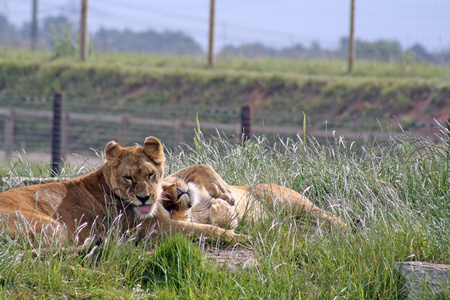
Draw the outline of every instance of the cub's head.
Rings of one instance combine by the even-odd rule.
[[[163,205],[166,210],[173,213],[178,212],[183,213],[190,209],[193,205],[197,203],[198,199],[197,191],[198,187],[192,182],[186,182],[181,180],[177,180],[172,182],[164,181],[162,187],[163,191],[161,196]]]
[[[138,146],[126,147],[122,147],[114,141],[109,142],[105,148],[106,161],[104,174],[107,183],[115,195],[132,205],[134,210],[139,218],[143,219],[154,215],[156,211],[156,202],[160,201],[160,197],[162,190],[162,182],[163,178],[165,157],[163,151],[163,147],[160,141],[154,137],[147,137],[144,143],[144,147]]]

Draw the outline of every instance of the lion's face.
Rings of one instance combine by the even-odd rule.
[[[196,192],[198,188],[196,188],[195,184],[191,182],[187,183],[184,181],[180,180],[172,183],[163,183],[162,203],[165,208],[170,211],[185,211],[189,209],[194,205],[197,200]]]
[[[134,210],[139,218],[146,218],[154,215],[156,211],[156,202],[160,201],[160,197],[162,190],[162,182],[164,171],[164,167],[165,157],[163,151],[163,147],[159,140],[153,137],[148,137],[145,141],[144,146],[121,147],[118,143],[112,141],[107,144],[105,150],[105,155],[107,160],[106,165],[105,177],[107,182],[114,194],[133,206]]]

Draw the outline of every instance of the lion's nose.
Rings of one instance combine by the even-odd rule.
[[[144,204],[145,204],[145,203],[150,197],[149,195],[143,196],[137,196],[136,194],[136,198]]]

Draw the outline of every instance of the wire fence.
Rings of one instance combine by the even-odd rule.
[[[66,98],[62,105],[62,127],[60,131],[60,156],[69,161],[75,157],[96,157],[96,151],[102,151],[108,141],[115,140],[122,145],[142,144],[146,136],[155,136],[162,140],[166,148],[175,151],[181,147],[192,146],[196,132],[199,127],[205,139],[220,136],[238,142],[242,141],[243,135],[264,135],[270,140],[275,141],[280,138],[291,138],[295,140],[306,134],[322,141],[341,135],[351,140],[371,141],[375,139],[381,141],[389,137],[382,130],[380,121],[368,118],[349,120],[334,123],[327,121],[329,116],[323,115],[306,116],[301,113],[294,113],[259,111],[251,111],[249,115],[243,115],[244,110],[239,107],[208,107],[185,105],[130,105],[125,102],[112,105],[106,101],[75,98]],[[0,102],[0,150],[4,161],[8,161],[25,152],[27,156],[39,161],[50,161],[54,145],[54,102],[57,97],[21,97],[1,96]]]

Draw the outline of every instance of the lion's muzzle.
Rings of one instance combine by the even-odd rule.
[[[145,218],[152,215],[155,211],[156,206],[157,198],[152,196],[153,195],[143,195],[145,196],[139,195],[135,195],[135,199],[133,202],[136,211],[141,218]]]
[[[136,196],[136,197],[140,202],[141,200],[141,203],[145,204],[145,203],[150,197],[150,195],[145,195],[147,196]]]

